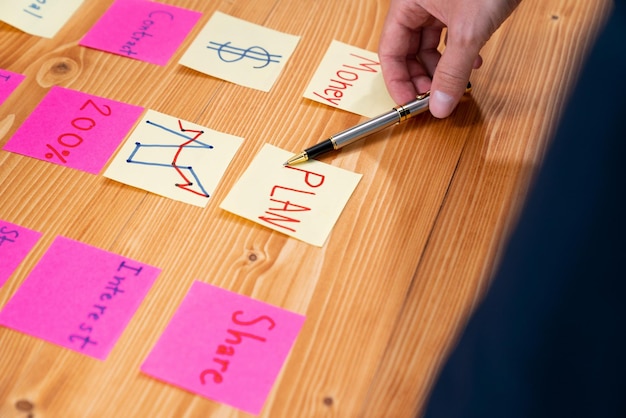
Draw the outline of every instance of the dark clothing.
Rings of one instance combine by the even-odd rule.
[[[471,318],[459,342],[444,367],[427,406],[426,417],[478,417],[482,418],[547,417],[626,417],[626,244],[626,212],[624,202],[626,194],[626,22],[624,2],[618,1],[587,61],[533,186],[488,293]]]

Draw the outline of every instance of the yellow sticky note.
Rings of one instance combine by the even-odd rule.
[[[69,19],[78,8],[82,4],[83,0],[35,0],[5,0],[0,3],[0,20],[25,32],[33,35],[48,38],[53,38],[58,31]]]
[[[396,105],[388,94],[382,75],[378,54],[336,41],[332,42],[313,77],[305,91],[304,96],[309,99],[367,117],[374,117],[389,111]]]
[[[104,173],[105,177],[170,198],[201,207],[206,206],[210,198],[242,142],[242,138],[220,132],[152,110],[148,110]]]
[[[247,87],[269,92],[295,48],[301,37],[280,32],[233,17],[220,12],[215,12],[180,60],[180,64],[206,74]]]
[[[314,160],[294,166],[282,166],[292,153],[270,145],[266,144],[220,205],[221,208],[272,229],[317,246],[323,246],[326,240],[362,176],[358,174]]]

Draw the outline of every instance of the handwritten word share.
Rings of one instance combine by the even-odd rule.
[[[192,285],[188,293],[157,343],[141,367],[143,372],[154,377],[213,400],[224,403],[253,414],[259,413],[305,320],[303,316],[196,280]]]
[[[147,0],[127,0],[114,2],[107,11],[81,40],[80,45],[147,62],[159,65],[166,65],[200,17],[202,13]]]
[[[98,174],[139,117],[143,109],[139,107],[60,87],[54,86],[4,147],[5,150],[95,174]]]
[[[0,106],[5,101],[18,86],[24,80],[25,76],[21,74],[11,72],[7,70],[0,69]]]
[[[105,172],[105,177],[173,199],[201,207],[205,207],[231,161],[243,141],[240,137],[218,132],[199,125],[148,109],[145,114]]]
[[[295,49],[300,37],[283,33],[236,18],[220,12],[215,12],[180,60],[180,64],[206,74],[247,87],[263,91],[269,91],[277,79],[285,65]]]
[[[305,97],[323,104],[368,117],[373,117],[390,110],[396,105],[387,92],[382,75],[380,63],[377,54],[336,41],[332,41],[324,57],[304,93]]]
[[[28,254],[37,242],[41,236],[41,233],[10,223],[6,221],[0,220],[0,288],[7,281],[14,271]]]
[[[56,34],[65,24],[83,2],[83,0],[65,0],[61,1],[41,0],[16,0],[14,1],[4,1],[0,2],[0,20],[21,30],[32,35],[48,38],[53,38]]]
[[[220,205],[221,208],[272,229],[317,246],[322,247],[361,178],[361,175],[313,160],[297,166],[283,166],[283,163],[293,154],[270,145],[266,144],[259,153]]]
[[[57,237],[22,285],[0,313],[0,324],[24,333],[89,356],[102,360],[106,358],[160,272],[157,268],[63,237]]]

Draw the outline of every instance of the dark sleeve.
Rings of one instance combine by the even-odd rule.
[[[537,176],[488,293],[473,315],[438,378],[426,408],[425,417],[507,417],[626,417],[626,212],[624,204],[626,193],[626,23],[623,1],[617,1],[611,16],[588,58]]]

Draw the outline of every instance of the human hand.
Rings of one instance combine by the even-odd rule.
[[[479,52],[491,36],[519,4],[520,0],[391,0],[391,2],[381,35],[378,53],[386,86],[393,100],[400,104],[413,100],[419,94],[430,90],[430,111],[436,117],[443,118],[449,116],[458,103],[466,88],[472,69],[477,69],[483,64]],[[444,28],[447,28],[445,50],[440,54],[438,48]]]

